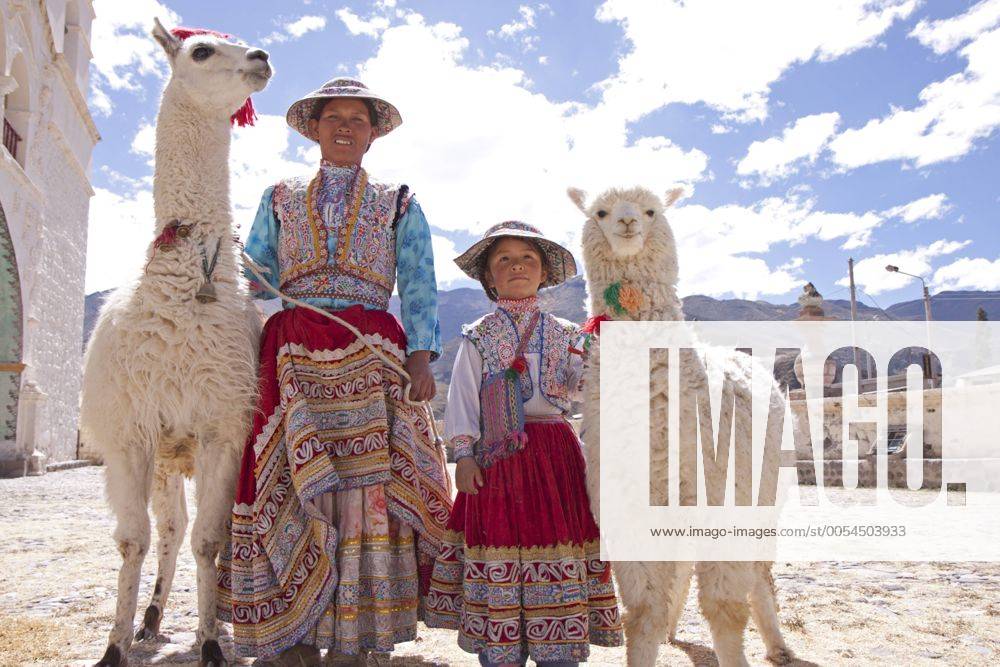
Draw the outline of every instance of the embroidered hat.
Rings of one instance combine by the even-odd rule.
[[[466,275],[480,281],[482,264],[491,246],[502,237],[514,237],[532,240],[539,245],[544,253],[548,267],[548,279],[539,287],[549,287],[557,285],[576,275],[577,269],[572,253],[561,245],[544,237],[538,228],[526,223],[517,221],[506,221],[493,226],[486,231],[483,237],[454,260]]]
[[[322,87],[302,97],[291,105],[286,113],[287,124],[307,138],[313,140],[309,133],[308,122],[314,113],[316,101],[338,98],[356,98],[369,101],[374,109],[375,119],[372,129],[373,138],[384,136],[399,126],[403,121],[397,108],[381,96],[373,92],[361,82],[350,78],[340,77],[326,82]]]

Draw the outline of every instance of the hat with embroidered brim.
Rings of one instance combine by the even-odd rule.
[[[566,281],[577,274],[577,267],[571,252],[562,245],[544,237],[539,229],[527,223],[516,221],[506,221],[490,227],[481,239],[475,243],[454,260],[464,273],[474,280],[480,280],[484,261],[490,247],[500,239],[506,237],[522,238],[537,243],[545,255],[548,277],[539,287],[551,287]]]
[[[307,94],[293,103],[286,113],[287,124],[308,139],[314,140],[309,131],[308,123],[315,112],[317,101],[339,98],[354,98],[369,101],[374,109],[375,119],[372,129],[374,138],[384,136],[399,126],[403,121],[397,108],[382,96],[374,92],[361,82],[351,78],[341,77],[330,80],[318,89]]]

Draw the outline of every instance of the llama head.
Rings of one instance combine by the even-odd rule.
[[[670,190],[662,200],[647,188],[635,187],[628,189],[611,188],[598,196],[587,206],[586,194],[578,188],[569,188],[568,196],[587,217],[583,233],[584,255],[600,250],[601,257],[625,259],[656,252],[667,253],[676,261],[676,250],[673,235],[665,216],[664,211],[675,203],[683,193],[682,187]]]
[[[165,50],[171,69],[171,78],[167,86],[181,89],[190,101],[206,114],[232,116],[245,106],[250,95],[265,88],[273,73],[266,51],[240,43],[229,37],[205,31],[178,29],[167,31],[158,19],[154,19],[153,37]]]

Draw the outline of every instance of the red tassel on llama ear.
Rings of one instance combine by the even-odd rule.
[[[171,34],[183,41],[192,36],[201,35],[208,35],[231,41],[236,40],[235,36],[227,33],[223,33],[208,29],[196,28],[176,27],[170,30]],[[255,125],[255,121],[257,117],[251,98],[249,96],[245,102],[231,117],[231,123],[242,127]]]

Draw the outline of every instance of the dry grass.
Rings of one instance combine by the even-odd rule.
[[[0,665],[10,666],[49,661],[57,662],[65,656],[78,634],[78,630],[72,626],[54,619],[22,617],[0,612]]]

